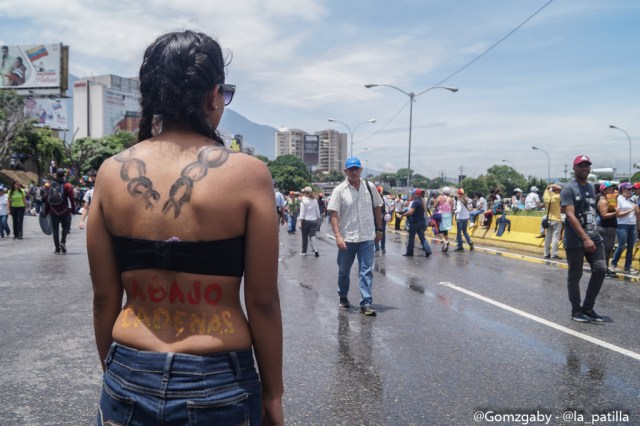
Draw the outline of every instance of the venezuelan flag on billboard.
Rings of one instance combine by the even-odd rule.
[[[62,54],[62,43],[52,44],[8,45],[2,49],[0,60],[0,88],[10,88],[22,92],[38,95],[44,95],[58,93],[61,86]]]
[[[30,61],[33,62],[44,57],[48,55],[48,53],[44,45],[39,45],[25,51]]]

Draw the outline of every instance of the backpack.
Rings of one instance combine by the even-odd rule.
[[[66,200],[66,195],[64,189],[64,182],[61,183],[56,181],[52,181],[50,185],[48,192],[48,196],[47,200],[50,205],[54,206],[58,206],[63,204]]]

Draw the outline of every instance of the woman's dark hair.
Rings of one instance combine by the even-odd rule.
[[[8,194],[9,198],[11,198],[12,197],[14,192],[15,192],[15,185],[20,182],[17,180],[13,180],[9,189]]]
[[[191,130],[222,144],[224,143],[203,109],[204,100],[216,84],[223,84],[225,80],[225,63],[220,45],[208,35],[191,31],[166,33],[157,39],[146,49],[139,74],[142,112],[138,140],[142,141],[151,137],[155,117],[160,118],[163,128],[177,128]]]

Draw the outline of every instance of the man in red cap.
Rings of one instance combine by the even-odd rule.
[[[573,162],[574,178],[561,191],[561,205],[566,215],[565,223],[564,244],[568,266],[568,294],[572,309],[571,317],[574,321],[601,323],[605,320],[593,310],[595,302],[605,277],[607,269],[605,258],[603,241],[597,229],[596,220],[596,200],[594,188],[587,180],[592,162],[587,155],[578,155]],[[583,266],[585,257],[591,266],[591,275],[584,301],[581,305],[580,281],[583,271]]]
[[[424,235],[427,225],[425,214],[425,204],[423,198],[424,191],[421,189],[414,189],[411,194],[411,203],[408,211],[401,216],[408,217],[409,225],[409,236],[406,251],[402,256],[414,257],[414,244],[415,236],[417,235],[427,258],[431,256],[432,250]]]

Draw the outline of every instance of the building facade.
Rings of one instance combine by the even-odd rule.
[[[119,130],[138,132],[140,120],[139,85],[138,80],[111,75],[104,75],[80,79],[75,82],[73,88],[73,110],[74,124],[77,130],[76,137],[90,137],[99,138],[115,133]]]
[[[283,155],[292,155],[303,161],[304,155],[304,137],[307,135],[315,135],[319,136],[319,141],[318,164],[313,166],[314,170],[326,172],[336,171],[340,171],[344,168],[344,164],[347,156],[347,134],[331,129],[324,130],[313,133],[309,133],[299,129],[290,129],[282,127],[276,132],[275,139],[275,147],[276,157]]]

